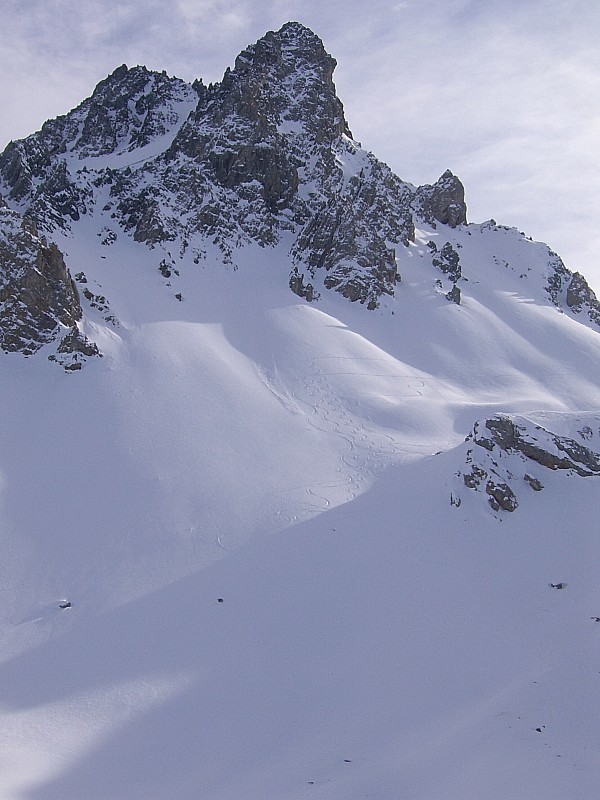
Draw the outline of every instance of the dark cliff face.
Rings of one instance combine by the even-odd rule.
[[[276,33],[270,32],[238,56],[233,69],[227,70],[221,83],[211,86],[203,95],[195,111],[174,142],[172,153],[180,151],[189,156],[204,160],[226,145],[230,148],[229,164],[236,164],[236,145],[263,146],[267,143],[284,147],[288,133],[305,134],[312,138],[313,144],[330,145],[342,134],[351,135],[344,117],[343,107],[336,94],[332,78],[336,62],[325,50],[322,41],[306,28],[296,23],[289,23]],[[215,176],[227,182],[229,171],[217,172]],[[226,137],[219,136],[219,127],[228,128]],[[244,157],[241,157],[239,175],[244,175]]]
[[[54,340],[62,328],[73,328],[82,315],[77,291],[63,260],[62,254],[54,244],[48,244],[38,236],[33,221],[3,207],[0,211],[0,347],[7,352],[19,351],[29,356],[43,345]]]

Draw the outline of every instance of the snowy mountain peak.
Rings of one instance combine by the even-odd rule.
[[[231,146],[254,145],[272,148],[272,160],[281,160],[284,156],[281,149],[300,148],[298,161],[302,161],[318,144],[331,146],[341,135],[351,136],[344,117],[343,107],[336,94],[332,78],[335,61],[325,50],[321,40],[310,31],[297,23],[292,23],[276,33],[270,32],[236,57],[234,69],[226,71],[222,82],[211,86],[170,150],[170,157],[179,149],[195,158],[203,155],[205,146],[231,152]],[[211,131],[221,135],[206,142],[204,138]],[[214,131],[216,126],[225,130]]]
[[[335,59],[327,53],[321,40],[312,31],[298,23],[293,22],[285,25],[277,32],[270,32],[244,51],[236,58],[234,70],[226,73],[222,84],[228,88],[238,79],[256,94],[264,96],[264,101],[285,130],[293,127],[293,123],[298,122],[328,139],[342,134],[351,135],[344,117],[343,107],[336,94],[332,77],[336,64]]]

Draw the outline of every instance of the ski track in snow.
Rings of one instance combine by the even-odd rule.
[[[325,490],[338,490],[343,486],[346,503],[355,499],[387,465],[430,453],[429,448],[419,445],[410,445],[402,441],[401,433],[392,434],[366,425],[362,418],[351,413],[329,379],[341,376],[350,376],[369,379],[384,378],[393,384],[402,382],[397,391],[391,391],[388,395],[378,392],[378,398],[422,397],[425,383],[421,377],[408,374],[391,374],[387,371],[367,372],[360,370],[361,363],[384,364],[383,359],[323,355],[307,360],[307,368],[301,388],[276,391],[264,372],[261,377],[267,387],[280,401],[288,404],[292,401],[294,408],[308,407],[307,422],[315,431],[335,437],[343,443],[344,449],[339,458],[341,481],[312,483],[288,488],[285,493],[301,492],[307,495],[290,514],[289,505],[275,512],[277,517],[284,519],[286,524],[294,524],[312,515],[319,513],[339,502],[339,490],[335,492],[338,500],[334,501],[332,493]],[[341,370],[323,369],[323,363],[341,366]],[[357,365],[357,370],[349,369],[353,365]]]

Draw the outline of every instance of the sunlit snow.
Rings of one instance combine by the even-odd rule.
[[[464,281],[461,307],[432,290],[435,274],[425,264],[426,241],[438,234],[425,230],[401,257],[397,296],[373,313],[330,292],[311,306],[288,291],[286,250],[241,250],[236,271],[207,261],[185,268],[170,287],[153,266],[156,256],[121,235],[110,247],[100,245],[101,221],[83,220],[74,236],[59,242],[73,273],[83,269],[90,287],[105,297],[118,324],[87,308],[84,326],[105,355],[69,375],[43,356],[3,355],[0,485],[2,608],[0,684],[0,795],[7,800],[139,800],[332,798],[592,798],[600,781],[598,683],[597,479],[547,471],[543,492],[523,491],[514,514],[494,514],[482,497],[456,482],[467,448],[463,441],[476,420],[499,411],[572,413],[595,410],[600,363],[599,334],[541,300],[541,248],[504,229],[495,233],[494,254],[516,268],[489,261],[489,242],[474,225],[441,234],[461,246]],[[533,270],[522,279],[524,246]],[[462,504],[450,505],[458,484]]]

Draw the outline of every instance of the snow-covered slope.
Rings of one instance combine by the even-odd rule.
[[[493,222],[467,225],[457,180],[451,174],[417,191],[352,142],[331,82],[332,60],[307,29],[291,24],[245,51],[219,86],[190,86],[140,68],[119,68],[80,108],[6,151],[0,160],[7,202],[0,303],[15,305],[19,240],[27,240],[29,274],[45,276],[37,254],[49,248],[27,215],[56,243],[77,286],[80,304],[66,321],[49,305],[55,333],[23,351],[2,353],[0,439],[0,797],[4,800],[336,799],[594,798],[600,781],[598,679],[600,597],[597,560],[600,346],[597,303],[582,277],[570,272],[548,247]],[[310,116],[317,107],[328,120],[329,140]],[[234,118],[238,138],[216,141]],[[20,295],[25,318],[37,302]],[[518,502],[501,502],[506,484]],[[62,199],[78,214],[59,212]]]

